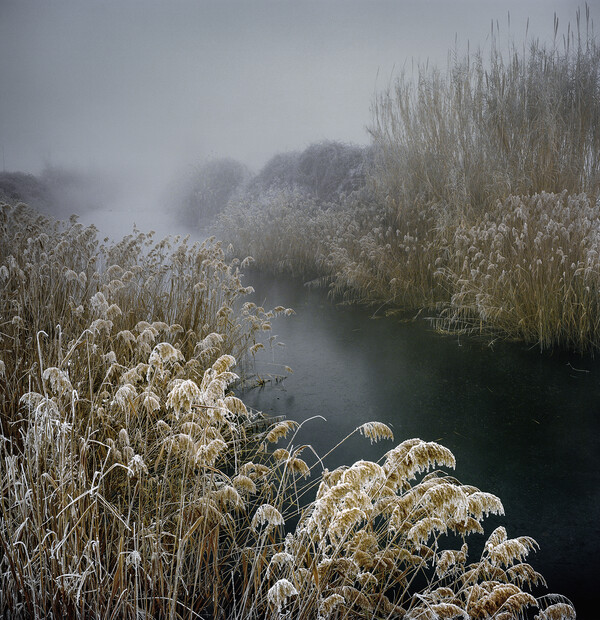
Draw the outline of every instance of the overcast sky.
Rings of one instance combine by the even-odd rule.
[[[256,169],[276,152],[302,148],[313,142],[327,139],[366,143],[371,104],[376,90],[385,87],[392,75],[414,59],[444,65],[457,36],[460,50],[488,45],[491,19],[499,21],[500,31],[507,33],[507,15],[510,10],[512,38],[522,41],[528,16],[530,36],[548,39],[552,36],[554,11],[563,26],[574,21],[579,2],[572,0],[314,0],[181,1],[177,0],[0,0],[0,142],[3,169],[37,172],[46,164],[96,168],[142,168],[152,173],[165,172],[211,157],[232,156]],[[592,15],[597,19],[600,0],[591,0]]]

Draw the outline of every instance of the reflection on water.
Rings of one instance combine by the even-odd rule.
[[[267,373],[272,362],[290,365],[295,372],[281,383],[249,390],[244,396],[245,403],[266,413],[303,421],[318,414],[328,419],[308,421],[293,443],[309,443],[322,455],[363,421],[378,420],[392,425],[397,443],[411,437],[438,441],[452,450],[457,460],[456,476],[463,482],[498,495],[502,499],[507,517],[488,519],[487,534],[498,524],[506,525],[509,536],[531,535],[542,547],[530,560],[548,581],[550,591],[565,594],[575,602],[579,617],[585,617],[600,570],[600,535],[596,524],[600,509],[600,473],[598,467],[600,415],[600,361],[563,354],[542,354],[519,343],[497,343],[491,348],[486,342],[437,335],[423,322],[403,323],[391,317],[371,321],[368,309],[331,306],[324,292],[307,289],[300,284],[253,274],[246,279],[256,290],[254,301],[269,307],[279,304],[295,308],[296,316],[275,320],[273,332],[286,346],[267,353],[257,370]],[[351,463],[360,458],[376,459],[392,447],[391,441],[373,445],[356,435],[327,461],[328,467]]]

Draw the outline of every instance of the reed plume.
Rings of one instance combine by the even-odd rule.
[[[502,527],[491,533],[480,558],[469,558],[469,535],[484,531],[485,516],[504,512],[500,500],[438,470],[455,466],[454,454],[439,444],[412,438],[389,450],[379,464],[364,460],[327,472],[319,459],[308,460],[309,446],[293,446],[297,424],[290,420],[267,420],[232,393],[238,381],[237,362],[278,315],[290,314],[283,306],[268,312],[242,300],[247,291],[237,261],[228,262],[218,241],[190,246],[185,239],[156,241],[138,232],[111,246],[98,245],[93,228],[51,222],[23,206],[1,206],[0,272],[5,284],[0,293],[2,328],[0,332],[0,473],[0,614],[4,617],[149,618],[410,617],[507,617],[535,607],[541,618],[572,617],[573,607],[559,597],[533,597],[529,590],[544,580],[526,561],[537,544],[529,537],[510,538]],[[370,421],[354,431],[373,441],[393,439],[390,428]]]

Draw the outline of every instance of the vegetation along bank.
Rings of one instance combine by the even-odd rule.
[[[600,201],[600,49],[589,27],[585,34],[578,31],[549,47],[531,41],[529,47],[502,53],[495,37],[488,56],[478,53],[454,61],[445,72],[421,66],[413,76],[403,75],[373,102],[372,145],[360,147],[330,142],[312,145],[302,152],[278,154],[254,178],[236,185],[237,190],[220,204],[219,234],[244,255],[251,255],[259,268],[288,273],[329,286],[335,298],[372,304],[379,310],[425,310],[440,330],[489,334],[522,340],[540,347],[592,351],[600,348]],[[205,201],[192,191],[186,213],[203,214]]]
[[[3,205],[0,212],[1,331],[0,336],[1,504],[0,615],[9,618],[64,616],[70,618],[264,618],[519,617],[530,611],[538,618],[574,618],[574,610],[562,596],[544,594],[544,579],[526,560],[537,544],[530,536],[510,538],[502,525],[489,534],[480,557],[469,557],[469,535],[482,532],[486,515],[504,513],[500,498],[462,483],[444,471],[456,465],[451,451],[436,443],[409,438],[390,449],[378,463],[363,460],[327,472],[311,456],[310,446],[292,447],[297,424],[291,420],[265,420],[234,395],[236,362],[255,346],[276,316],[292,312],[280,306],[268,312],[242,300],[251,289],[244,285],[238,260],[228,260],[218,241],[192,245],[178,238],[159,241],[137,232],[110,246],[98,244],[94,227],[53,222],[22,205]],[[394,440],[389,426],[368,421],[355,430],[372,441]]]

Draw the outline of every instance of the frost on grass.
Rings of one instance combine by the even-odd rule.
[[[8,617],[173,617],[188,609],[205,616],[259,619],[285,614],[290,618],[477,617],[510,617],[536,605],[539,619],[575,616],[566,600],[532,597],[527,590],[545,582],[528,562],[537,544],[525,535],[511,539],[502,527],[491,533],[480,558],[469,557],[468,535],[483,532],[486,515],[503,513],[500,500],[439,471],[456,465],[453,453],[436,443],[409,438],[387,452],[379,463],[363,460],[328,472],[304,460],[308,446],[293,446],[297,422],[265,419],[232,393],[237,378],[235,364],[278,315],[291,314],[282,306],[270,311],[241,301],[250,288],[242,284],[239,263],[228,262],[219,242],[190,245],[183,239],[156,240],[137,231],[111,247],[97,247],[94,230],[74,223],[60,226],[22,207],[2,207],[0,214],[0,312],[5,319],[1,335],[0,391],[1,539],[6,542],[0,574],[0,615]],[[369,421],[355,431],[374,441],[394,439],[387,425]],[[306,499],[316,487],[315,501]]]
[[[268,601],[275,609],[278,614],[291,596],[298,596],[298,592],[291,582],[284,578],[276,582],[269,590],[267,594]]]

